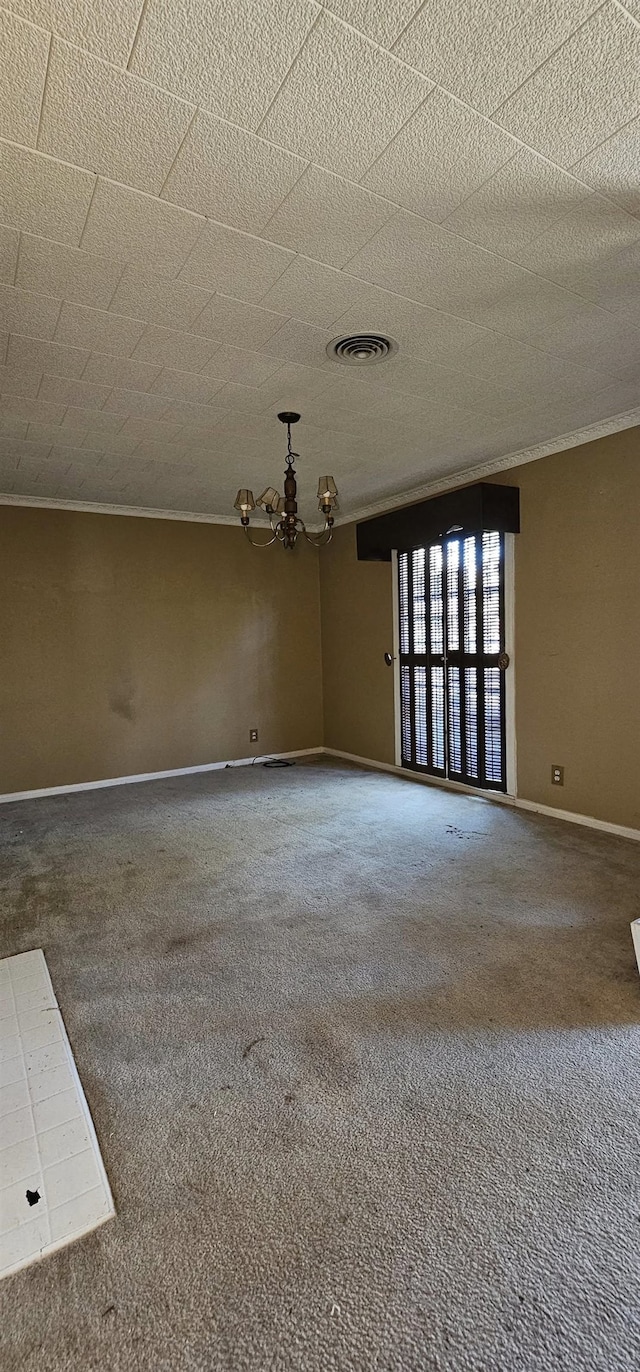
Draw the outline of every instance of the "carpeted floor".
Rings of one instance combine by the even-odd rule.
[[[640,848],[628,841],[387,776],[318,761],[279,772],[245,768],[3,807],[2,956],[43,946],[98,1132],[118,1211],[115,1222],[0,1286],[0,1357],[4,1372],[210,1372],[325,1372],[373,1369],[377,1372],[630,1372],[638,1366],[640,988],[628,925],[639,912]]]

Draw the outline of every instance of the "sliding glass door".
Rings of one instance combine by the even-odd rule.
[[[477,534],[450,535],[422,549],[398,554],[402,765],[484,789],[506,791],[505,684],[504,536],[496,531]]]

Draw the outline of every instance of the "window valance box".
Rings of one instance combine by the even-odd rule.
[[[476,483],[357,523],[357,560],[390,561],[392,550],[406,552],[428,545],[438,538],[452,531],[477,534],[486,531],[497,531],[503,533],[517,533],[520,529],[519,502],[519,488],[500,484]]]

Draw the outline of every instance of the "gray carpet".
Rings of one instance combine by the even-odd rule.
[[[631,1372],[639,1357],[640,1152],[638,1123],[640,988],[628,926],[639,907],[640,848],[627,841],[387,776],[318,761],[276,773],[256,767],[30,802],[3,808],[2,956],[43,946],[90,1104],[117,1205],[116,1221],[0,1285],[1,1358],[4,1372],[180,1372],[185,1369],[417,1372]]]

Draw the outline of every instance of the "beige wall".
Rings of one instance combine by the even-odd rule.
[[[313,747],[322,743],[318,555],[305,545],[290,556],[278,547],[263,552],[251,549],[239,529],[205,524],[32,509],[0,506],[0,793],[181,767],[263,753]],[[249,729],[259,728],[259,745],[249,744]]]
[[[321,554],[320,574],[322,622],[324,729],[326,746],[378,761],[393,763],[395,759],[393,670],[384,665],[384,653],[393,649],[393,614],[391,588],[391,570],[389,564],[357,561],[355,523],[337,528],[332,544]]]
[[[500,482],[521,487],[521,533],[516,538],[516,713],[518,794],[533,801],[640,829],[640,428],[635,428],[501,474]],[[551,786],[550,774],[552,762],[565,766],[565,787]]]
[[[234,527],[0,506],[0,793],[187,766],[250,755],[249,728],[259,727],[259,753],[308,748],[324,742],[329,746],[382,762],[394,761],[393,675],[382,656],[392,645],[391,567],[356,561],[354,524],[337,529],[334,543],[319,556],[304,545],[291,558],[281,550],[253,551]],[[516,719],[519,796],[640,829],[640,428],[513,469],[493,479],[521,489],[522,532],[516,538]],[[550,786],[551,763],[565,766],[565,787]]]
[[[522,530],[516,538],[516,721],[519,795],[532,801],[640,829],[640,429],[634,429],[516,468],[493,479],[520,487]],[[394,760],[393,675],[383,666],[382,653],[390,642],[391,570],[388,564],[357,564],[353,526],[344,526],[321,562],[326,745],[385,762]],[[565,766],[564,788],[550,784],[551,763]]]

